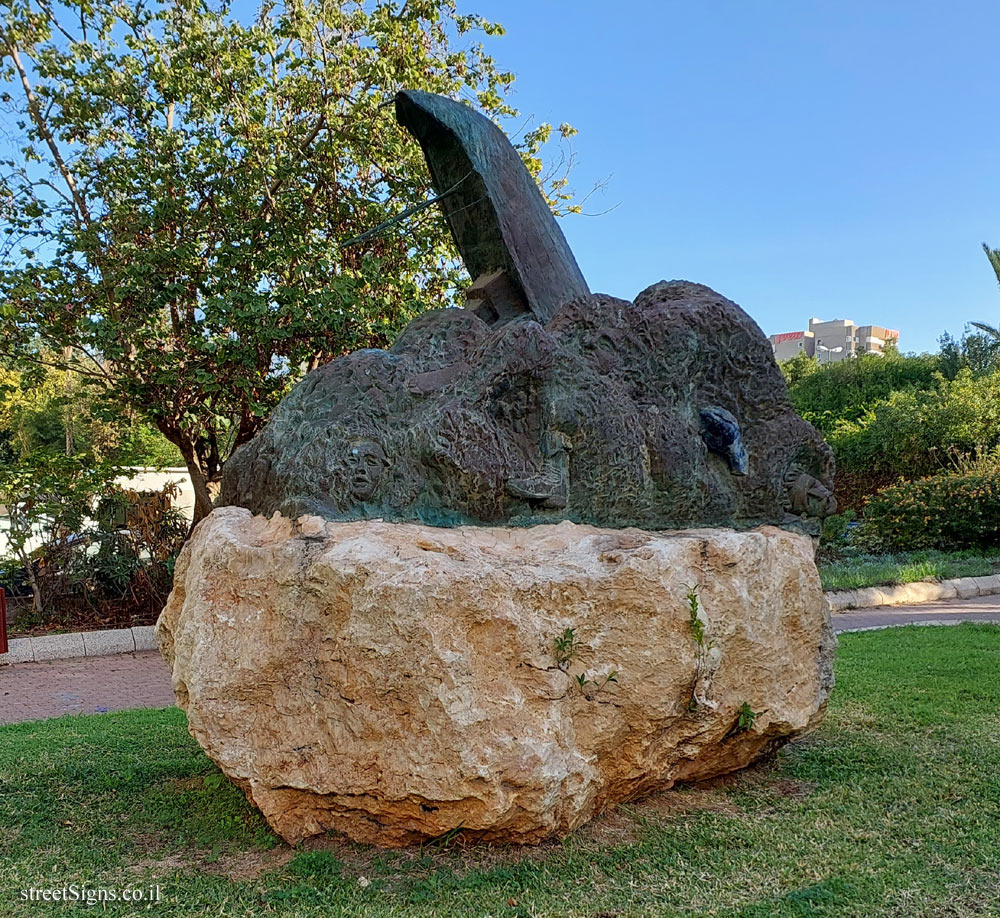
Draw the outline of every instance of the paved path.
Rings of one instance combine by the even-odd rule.
[[[917,623],[955,623],[963,621],[977,621],[1000,624],[1000,594],[960,600],[938,601],[908,606],[882,607],[837,613],[832,616],[837,632],[886,627]]]
[[[157,651],[139,653],[17,664],[0,667],[0,724],[55,717],[65,714],[82,714],[147,707],[165,707],[175,704],[168,668]]]
[[[0,725],[70,714],[80,714],[148,707],[153,708],[171,706],[174,702],[167,667],[157,652],[144,652],[116,656],[81,658],[50,662],[15,664],[0,668]],[[1000,624],[1000,595],[911,606],[862,610],[834,614],[833,619],[837,632],[916,623],[982,621]]]

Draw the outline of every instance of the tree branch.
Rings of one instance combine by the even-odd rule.
[[[70,190],[79,221],[86,226],[91,222],[86,200],[79,190],[75,179],[65,162],[45,119],[42,114],[38,100],[33,90],[25,67],[15,44],[5,35],[3,39],[8,53],[17,69],[26,98],[29,114],[39,133],[49,148],[58,169]]]
[[[474,172],[470,171],[446,191],[435,197],[407,208],[394,217],[358,235],[348,239],[340,244],[343,249],[360,243],[380,234],[386,230],[415,214],[425,210],[454,193]]]
[[[98,379],[104,378],[100,374],[77,367],[72,367],[68,364],[51,362],[34,357],[30,357],[22,353],[10,352],[0,350],[0,356],[17,360],[22,360],[39,365],[63,371],[68,371],[73,370],[82,374]]]

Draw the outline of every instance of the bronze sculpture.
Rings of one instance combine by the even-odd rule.
[[[794,413],[766,338],[743,309],[706,287],[681,281],[656,283],[630,302],[590,292],[569,247],[537,187],[503,133],[489,119],[460,103],[427,93],[401,92],[396,98],[397,119],[420,142],[451,233],[474,281],[465,308],[434,310],[414,319],[388,351],[356,351],[310,373],[280,405],[263,431],[234,455],[225,468],[220,503],[240,505],[259,513],[316,514],[331,519],[376,518],[454,525],[466,523],[527,525],[566,519],[608,527],[667,528],[795,524],[833,512],[833,455],[818,432]]]

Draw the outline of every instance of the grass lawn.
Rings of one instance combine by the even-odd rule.
[[[847,590],[887,584],[898,584],[929,580],[940,580],[953,578],[990,575],[1000,569],[1000,553],[985,554],[973,551],[947,552],[928,550],[908,553],[877,555],[861,555],[836,561],[820,562],[818,567],[824,590]]]
[[[950,628],[908,628],[843,636],[837,666],[838,684],[828,718],[818,733],[786,747],[773,762],[711,784],[690,787],[617,809],[563,842],[534,849],[488,849],[454,842],[389,853],[328,838],[295,852],[282,845],[190,740],[180,711],[151,711],[76,717],[0,728],[0,915],[67,915],[67,905],[20,902],[20,889],[78,883],[101,888],[160,883],[164,901],[146,913],[176,916],[319,915],[571,916],[706,915],[776,918],[783,916],[1000,916],[1000,627],[964,625]],[[134,906],[110,905],[101,914],[136,914]]]

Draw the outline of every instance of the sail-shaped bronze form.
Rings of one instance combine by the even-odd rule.
[[[454,240],[473,280],[468,305],[490,323],[501,323],[528,312],[544,323],[565,303],[591,292],[544,197],[505,134],[490,119],[466,105],[440,95],[412,90],[398,93],[395,99],[397,121],[417,139],[424,153],[435,190],[443,197],[440,203]]]

